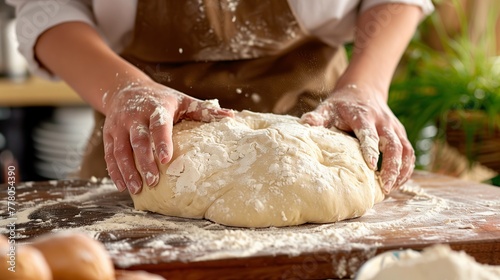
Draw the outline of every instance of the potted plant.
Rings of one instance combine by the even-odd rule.
[[[410,45],[404,58],[400,70],[396,75],[391,88],[389,104],[394,112],[405,126],[410,140],[416,149],[417,159],[425,152],[421,144],[422,138],[432,138],[433,143],[446,143],[454,147],[467,157],[469,163],[478,162],[500,173],[500,58],[496,56],[496,26],[500,5],[499,1],[489,1],[487,9],[483,11],[484,17],[480,19],[484,23],[480,31],[472,30],[473,25],[468,21],[463,1],[452,0],[458,19],[460,31],[455,35],[450,35],[443,22],[443,13],[436,12],[426,20]],[[422,40],[432,29],[437,35],[440,44],[439,49]],[[426,162],[417,162],[417,167],[424,168]],[[424,135],[431,130],[431,135]]]

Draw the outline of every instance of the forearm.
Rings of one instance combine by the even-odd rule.
[[[422,16],[422,12],[419,7],[410,5],[398,4],[386,4],[376,6],[362,13],[358,19],[356,26],[356,35],[353,53],[349,66],[336,85],[338,89],[344,87],[349,84],[356,84],[362,86],[368,85],[381,93],[387,94],[394,72],[408,44],[411,39]]]
[[[103,99],[104,94],[116,91],[120,87],[126,86],[127,81],[148,80],[148,76],[113,52],[103,41],[95,30],[87,24],[78,22],[70,22],[58,25],[48,30],[40,36],[35,47],[35,52],[38,60],[49,70],[60,77],[67,83],[87,102],[95,109],[106,114]]]

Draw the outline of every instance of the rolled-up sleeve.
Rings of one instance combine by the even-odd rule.
[[[28,63],[30,71],[34,74],[49,79],[56,79],[56,77],[47,70],[42,67],[35,57],[34,47],[40,35],[52,27],[65,22],[83,22],[95,27],[91,4],[91,0],[7,0],[7,3],[16,8],[16,32],[19,44],[18,48],[21,53],[26,59]]]
[[[431,0],[365,0],[361,2],[361,7],[360,11],[362,12],[368,9],[377,5],[391,3],[399,3],[413,5],[417,6],[421,8],[424,15],[424,16],[428,15],[434,11],[434,7]]]

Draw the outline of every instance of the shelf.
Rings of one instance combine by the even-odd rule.
[[[15,82],[5,79],[0,79],[0,107],[18,107],[41,106],[53,106],[76,105],[81,105],[85,104],[83,100],[66,84],[63,82],[54,82],[31,77],[24,81],[20,82]]]

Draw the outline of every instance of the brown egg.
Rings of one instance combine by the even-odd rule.
[[[165,278],[161,277],[162,276],[152,274],[142,271],[134,271],[116,270],[115,274],[116,278],[116,280],[165,280]]]
[[[19,280],[52,280],[52,275],[48,265],[41,252],[33,247],[26,245],[22,245],[16,244],[17,249],[11,252],[10,247],[14,246],[13,244],[9,244],[5,238],[0,238],[0,279]]]
[[[39,250],[44,256],[52,272],[53,280],[115,280],[113,264],[103,245],[97,241],[83,234],[75,233],[58,233],[45,235],[34,241],[31,245]]]
[[[0,250],[3,250],[4,248],[4,247],[8,246],[8,242],[7,238],[3,235],[0,235]]]

